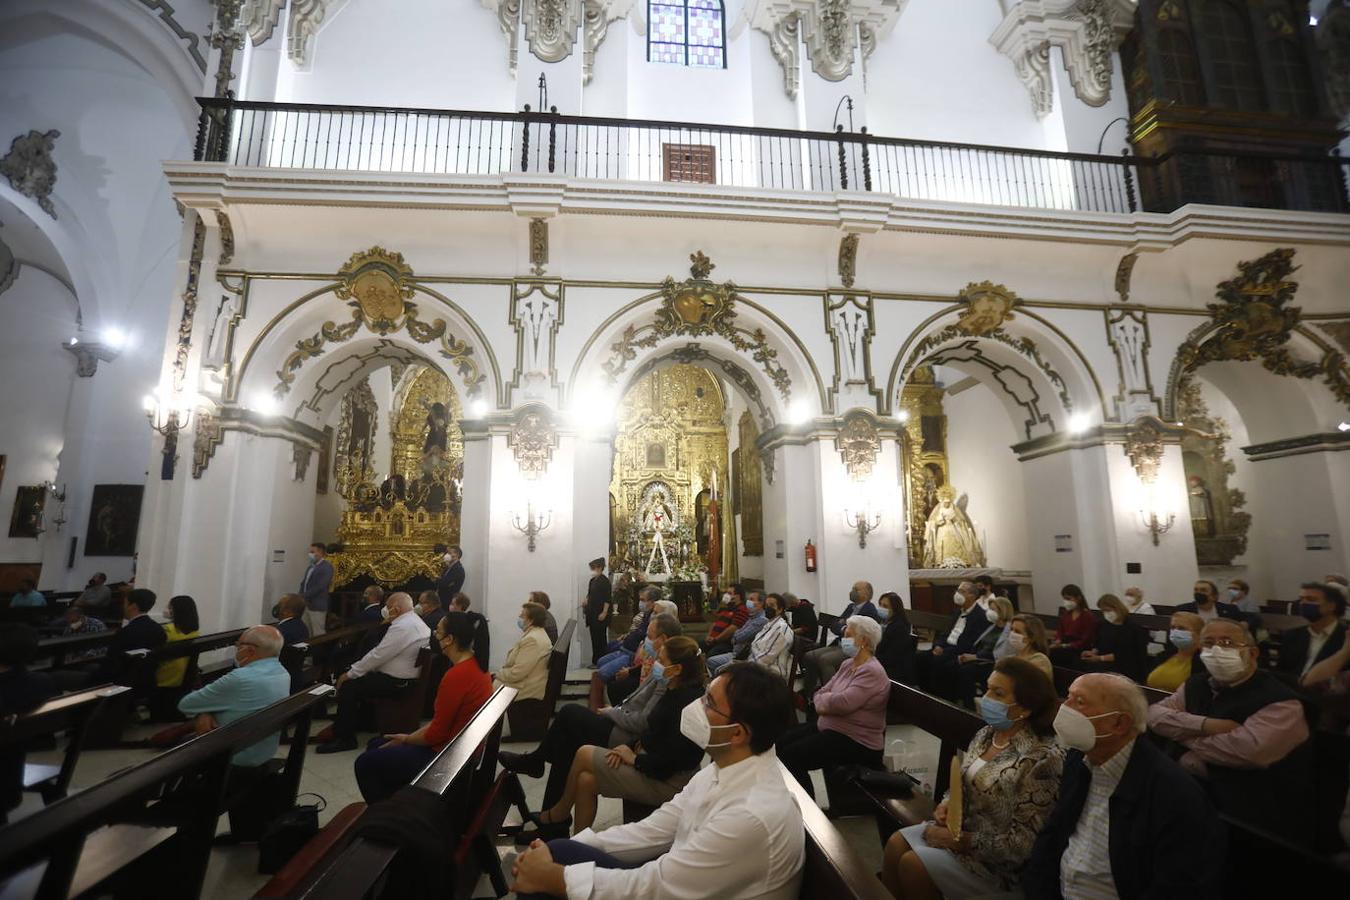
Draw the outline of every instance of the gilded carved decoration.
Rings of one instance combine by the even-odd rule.
[[[728,341],[737,351],[752,356],[785,400],[791,396],[791,380],[785,368],[777,361],[778,351],[770,346],[763,330],[742,328],[735,323],[738,296],[733,282],[713,283],[708,277],[715,266],[701,250],[691,255],[691,277],[679,283],[669,276],[662,282],[661,303],[651,322],[641,325],[629,325],[617,341],[611,345],[612,356],[601,365],[613,384],[641,349],[650,349],[665,339],[680,335],[696,336],[717,335]]]
[[[731,576],[737,555],[728,486],[743,494],[744,485],[733,481],[729,463],[725,400],[718,379],[703,365],[681,363],[652,370],[638,377],[622,399],[618,410],[612,483],[615,566],[641,569],[648,561],[654,537],[647,516],[654,485],[661,485],[672,508],[668,518],[675,526],[663,535],[664,548],[674,571],[689,575],[696,566],[708,563],[709,548],[720,549],[719,569]],[[709,508],[714,482],[721,511],[716,540],[711,540]],[[743,467],[736,473],[745,478]]]
[[[222,210],[216,210],[215,214],[220,234],[221,247],[218,264],[223,267],[232,261],[235,250],[235,241],[231,223],[226,213]]]
[[[1114,288],[1121,303],[1129,303],[1132,273],[1138,258],[1138,252],[1129,252],[1118,263],[1114,281]]]
[[[856,275],[856,260],[860,236],[856,233],[848,233],[841,239],[838,257],[838,274],[844,287],[853,287]]]
[[[405,368],[404,374],[394,376],[396,392],[390,424],[391,450],[391,472],[403,476],[411,492],[426,468],[429,431],[434,423],[437,433],[431,443],[440,444],[442,422],[429,423],[429,417],[441,416],[436,404],[444,410],[444,448],[440,460],[430,467],[433,476],[442,481],[463,467],[463,435],[459,423],[463,416],[459,397],[445,374],[432,366],[414,365]]]
[[[1124,450],[1142,483],[1150,486],[1156,482],[1164,450],[1162,422],[1154,417],[1141,417],[1127,426]]]
[[[1211,414],[1198,381],[1192,377],[1185,377],[1179,386],[1177,417],[1186,428],[1181,445],[1198,564],[1204,565],[1231,565],[1235,558],[1246,552],[1251,515],[1245,511],[1246,501],[1244,492],[1229,484],[1237,469],[1226,451],[1232,434],[1226,421]]]
[[[279,380],[273,391],[279,399],[291,390],[298,371],[307,360],[321,355],[326,344],[348,342],[362,327],[381,336],[404,330],[416,343],[425,344],[439,341],[440,355],[451,362],[463,379],[469,396],[476,396],[486,378],[480,371],[470,346],[447,333],[447,323],[441,318],[427,323],[418,318],[418,308],[410,299],[415,292],[412,270],[399,253],[373,247],[366,251],[355,253],[338,273],[341,282],[333,289],[337,297],[348,301],[351,312],[351,321],[340,324],[327,320],[315,335],[298,341],[277,372]]]
[[[533,404],[523,408],[507,436],[507,445],[512,451],[520,472],[528,479],[535,479],[546,473],[554,451],[559,443],[558,431],[546,406]]]
[[[900,463],[905,501],[908,554],[910,559],[922,561],[924,555],[924,539],[926,522],[937,504],[937,490],[950,482],[946,447],[947,421],[943,404],[943,389],[936,384],[934,370],[928,366],[919,366],[901,391],[901,419],[905,425],[900,435]]]
[[[344,393],[341,402],[334,459],[336,488],[339,494],[349,500],[356,499],[359,485],[370,482],[374,478],[373,459],[378,423],[378,405],[367,378]]]
[[[223,441],[224,430],[219,417],[203,412],[198,412],[195,419],[192,467],[192,476],[195,480],[201,478],[214,454]]]
[[[313,452],[312,448],[295,442],[292,446],[292,461],[294,469],[293,481],[304,482]]]
[[[864,410],[855,409],[846,414],[834,442],[835,449],[839,452],[844,466],[854,481],[865,481],[870,477],[880,452],[880,436],[875,417]]]
[[[746,409],[738,420],[738,434],[740,454],[739,480],[737,488],[741,518],[741,536],[744,556],[762,556],[764,552],[762,498],[762,459],[756,448],[756,442],[759,435],[753,416]]]
[[[218,98],[233,96],[229,86],[235,77],[233,69],[235,54],[243,48],[245,38],[244,25],[241,19],[243,0],[215,0],[216,15],[209,40],[210,45],[220,51],[215,76],[214,96]]]
[[[1184,376],[1210,361],[1258,361],[1271,373],[1305,379],[1321,377],[1340,402],[1350,405],[1350,374],[1346,369],[1344,355],[1328,346],[1320,360],[1309,361],[1298,358],[1288,346],[1291,335],[1300,324],[1301,309],[1291,305],[1298,285],[1288,277],[1299,268],[1293,264],[1295,250],[1281,247],[1255,260],[1238,263],[1239,275],[1217,285],[1217,297],[1221,302],[1208,304],[1212,320],[1201,334],[1183,343],[1178,350],[1176,375]]]
[[[1350,320],[1345,321],[1323,322],[1319,323],[1319,327],[1333,338],[1336,343],[1348,353],[1350,353]]]
[[[533,275],[543,275],[546,269],[549,258],[549,235],[548,220],[544,218],[531,218],[529,225],[529,251]]]
[[[970,283],[958,294],[958,299],[966,305],[966,309],[956,323],[963,333],[974,336],[985,336],[1002,327],[1005,322],[1015,318],[1012,312],[1019,298],[1003,285],[985,281],[980,283]]]
[[[182,307],[176,341],[173,371],[174,390],[181,390],[185,381],[193,334],[195,315],[198,304],[199,279],[205,241],[206,227],[199,213],[195,215],[193,240],[189,258],[186,282],[182,297]]]
[[[52,156],[55,140],[61,135],[58,130],[53,129],[46,132],[31,130],[25,135],[14,138],[9,151],[0,161],[0,175],[4,175],[13,189],[19,193],[34,200],[40,208],[54,219],[58,218],[51,197],[57,176],[57,166]]]

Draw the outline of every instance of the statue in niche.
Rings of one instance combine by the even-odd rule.
[[[709,489],[705,488],[695,498],[695,516],[696,520],[695,537],[696,552],[700,558],[706,560],[708,552],[710,524],[708,507],[711,494]]]
[[[430,405],[424,426],[425,436],[422,454],[424,471],[430,471],[441,464],[447,451],[449,420],[449,416],[445,405],[440,402],[435,402]]]
[[[641,522],[644,534],[649,535],[652,546],[645,565],[645,572],[649,575],[670,573],[671,568],[665,547],[665,533],[672,530],[676,525],[670,498],[664,487],[658,485],[653,487],[647,497],[647,501],[643,510]],[[661,568],[655,568],[659,559]]]
[[[1214,514],[1214,507],[1211,493],[1201,476],[1189,476],[1188,481],[1188,489],[1191,520],[1194,534],[1206,537],[1211,537],[1215,535]]]
[[[967,497],[963,494],[958,500],[953,489],[948,485],[937,489],[938,502],[925,524],[923,567],[928,568],[960,568],[979,567],[985,565],[985,556],[966,511]]]
[[[397,502],[405,500],[407,495],[406,486],[406,480],[402,474],[394,473],[388,476],[381,484],[379,489],[381,505],[388,509]]]

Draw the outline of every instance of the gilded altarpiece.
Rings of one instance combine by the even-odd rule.
[[[950,483],[949,464],[947,452],[947,420],[942,403],[943,389],[937,385],[932,367],[922,366],[916,370],[902,390],[901,407],[904,413],[904,428],[900,437],[900,460],[907,518],[906,525],[908,552],[912,567],[924,558],[925,525],[938,501],[938,490]]]
[[[696,580],[708,546],[707,502],[715,480],[719,504],[725,509],[729,481],[726,409],[720,385],[706,369],[683,364],[652,371],[633,385],[620,403],[611,491],[615,568],[640,571],[660,580]],[[725,514],[718,528],[723,560],[720,571],[729,579],[735,579],[735,535]],[[659,561],[650,567],[657,512],[662,515],[663,543],[670,571],[657,571],[665,566]]]
[[[755,447],[759,432],[753,417],[748,410],[742,413],[738,423],[738,446],[739,450],[738,495],[743,556],[763,556],[762,471],[760,456]]]
[[[1244,492],[1228,483],[1236,470],[1234,462],[1227,455],[1227,446],[1232,436],[1225,419],[1211,414],[1196,379],[1188,377],[1181,382],[1178,394],[1177,414],[1187,429],[1181,443],[1184,472],[1186,476],[1190,516],[1195,542],[1198,565],[1231,566],[1235,558],[1245,553],[1252,516],[1243,509],[1247,504]]]
[[[376,476],[368,463],[360,473],[338,469],[338,489],[346,502],[337,534],[342,550],[332,555],[337,586],[346,585],[365,576],[387,587],[402,586],[419,576],[434,580],[440,573],[441,563],[431,549],[438,543],[454,544],[459,542],[463,454],[460,400],[446,376],[436,368],[417,366],[402,373],[395,390],[394,409],[390,417],[391,471]],[[341,436],[352,428],[345,415],[348,406],[344,398],[344,418],[339,427],[339,446],[344,446]]]

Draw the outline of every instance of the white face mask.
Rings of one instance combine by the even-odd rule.
[[[994,609],[990,608],[986,610],[986,619],[991,624],[997,624],[999,617],[997,611]]]
[[[707,717],[701,697],[694,700],[684,707],[681,714],[680,730],[683,736],[702,749],[712,749],[729,746],[731,742],[710,743],[712,728],[730,728],[736,725],[712,726]]]
[[[1104,613],[1104,619],[1109,623],[1116,625],[1122,624],[1121,623],[1122,616],[1116,611],[1108,611]]]
[[[388,606],[384,606],[381,610],[382,619],[387,620],[390,618],[391,614],[390,610]]]
[[[1027,644],[1027,639],[1025,635],[1017,632],[1011,632],[1008,637],[1009,646],[1016,651],[1020,652],[1026,648]]]
[[[1076,608],[1077,604],[1073,600],[1067,599],[1062,599],[1061,603],[1061,607],[1066,610],[1072,610]]]
[[[1202,649],[1200,658],[1214,680],[1222,684],[1230,684],[1242,678],[1247,672],[1247,662],[1241,648],[1215,647]]]
[[[451,564],[454,560],[454,558],[451,554],[447,553],[443,555],[443,562],[447,564]]]
[[[1103,736],[1096,733],[1092,720],[1117,714],[1115,710],[1089,717],[1065,703],[1060,705],[1053,726],[1060,743],[1067,747],[1080,750],[1085,753],[1093,749],[1098,739]]]

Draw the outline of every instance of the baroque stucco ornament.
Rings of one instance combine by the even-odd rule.
[[[752,26],[769,37],[771,51],[784,71],[784,88],[788,96],[795,99],[800,83],[799,36],[804,45],[813,71],[829,81],[841,81],[852,75],[855,56],[860,47],[864,61],[874,49],[878,40],[889,34],[908,0],[749,0],[746,5],[746,17]]]
[[[507,436],[507,445],[512,451],[520,471],[527,479],[535,479],[545,473],[559,442],[558,432],[546,407],[533,405],[523,408]]]
[[[1135,0],[1020,0],[1011,5],[989,41],[1013,62],[1019,77],[1027,88],[1037,115],[1043,117],[1053,110],[1053,83],[1049,67],[1049,48],[1060,47],[1075,95],[1088,106],[1099,107],[1109,100],[1113,67],[1112,56],[1132,26]]]
[[[50,197],[57,177],[57,166],[52,156],[55,141],[61,133],[54,129],[46,132],[31,130],[26,134],[15,138],[7,155],[0,160],[0,173],[6,177],[13,189],[35,201],[42,210],[56,220],[57,216]]]
[[[507,47],[507,63],[509,72],[514,75],[517,68],[517,39],[521,23],[525,25],[525,42],[532,54],[547,62],[558,62],[573,54],[579,31],[583,55],[583,84],[588,84],[592,78],[595,54],[606,37],[610,23],[628,15],[633,0],[481,0],[482,5],[495,13]]]
[[[874,417],[864,410],[855,409],[845,415],[840,429],[835,439],[834,444],[849,475],[855,481],[863,481],[870,477],[880,452],[880,433]]]
[[[1124,450],[1142,483],[1149,486],[1156,482],[1163,455],[1165,427],[1161,421],[1151,415],[1134,420],[1127,428]]]
[[[970,283],[959,293],[959,299],[967,306],[956,325],[963,333],[975,336],[985,336],[1002,327],[1005,322],[1015,318],[1012,311],[1019,301],[1018,296],[1001,284],[986,281],[978,283]]]

